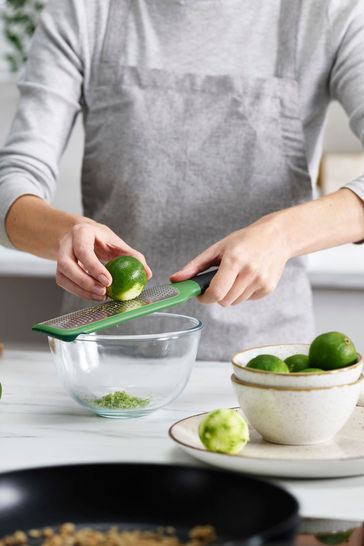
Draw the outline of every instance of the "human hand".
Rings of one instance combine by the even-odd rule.
[[[106,296],[106,287],[110,285],[112,281],[111,275],[102,263],[110,260],[120,255],[132,255],[144,264],[148,279],[153,275],[143,255],[129,246],[110,229],[104,225],[86,219],[78,223],[61,238],[58,251],[56,281],[58,285],[67,291],[82,298],[100,301],[104,301]]]
[[[217,242],[191,261],[181,270],[171,276],[171,282],[179,282],[190,278],[214,265],[220,265],[209,287],[199,299],[203,303],[218,303],[223,306],[236,305],[247,300],[256,300],[262,298],[272,292],[276,287],[280,279],[287,261],[291,256],[284,234],[278,229],[274,221],[274,214],[263,218],[257,222],[243,229],[233,232],[225,238]]]

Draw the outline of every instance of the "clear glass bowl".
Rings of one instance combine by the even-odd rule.
[[[101,416],[112,418],[126,418],[143,416],[167,405],[179,396],[187,384],[196,358],[202,327],[202,323],[196,318],[169,313],[154,313],[110,329],[86,335],[82,335],[72,342],[65,342],[49,337],[49,345],[66,389],[78,403]]]

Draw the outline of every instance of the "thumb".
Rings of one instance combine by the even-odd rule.
[[[173,282],[178,282],[189,279],[193,277],[199,273],[204,271],[210,267],[214,265],[218,265],[220,260],[217,250],[218,250],[216,245],[213,245],[185,265],[182,269],[170,276],[170,280]]]

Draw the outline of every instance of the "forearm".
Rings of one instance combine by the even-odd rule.
[[[73,226],[81,222],[93,222],[91,220],[79,215],[71,214],[60,211],[52,207],[45,201],[37,197],[30,195],[24,195],[15,201],[8,213],[6,219],[6,228],[8,236],[13,245],[20,250],[26,251],[44,258],[52,259],[56,259],[59,247],[59,242],[64,235],[71,230]]]
[[[361,199],[348,189],[342,189],[334,193],[304,204],[280,211],[264,217],[263,221],[273,221],[282,238],[286,240],[290,257],[299,256],[348,243],[358,242],[364,239],[364,204]]]

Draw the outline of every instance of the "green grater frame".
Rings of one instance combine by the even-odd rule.
[[[74,341],[79,335],[92,333],[115,326],[121,323],[147,315],[185,302],[194,297],[201,295],[208,287],[217,270],[216,269],[199,275],[189,280],[148,288],[137,298],[124,302],[109,301],[94,306],[69,313],[34,325],[32,329],[46,334],[52,337],[68,342]]]

